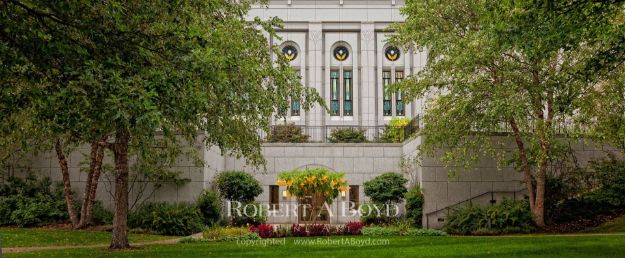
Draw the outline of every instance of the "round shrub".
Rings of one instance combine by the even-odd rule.
[[[226,171],[219,174],[216,179],[216,184],[222,198],[233,201],[238,201],[246,203],[254,200],[254,198],[261,194],[263,190],[259,182],[249,174],[241,171]]]
[[[421,227],[422,223],[423,206],[424,202],[424,197],[419,186],[414,186],[406,195],[406,205],[405,203],[406,211],[406,217],[413,225],[417,227]]]
[[[329,138],[328,137],[329,142],[334,143],[359,143],[368,142],[365,136],[365,132],[363,129],[347,128],[341,128],[337,129],[333,129]]]
[[[129,215],[128,222],[129,227],[142,229],[165,235],[187,236],[201,231],[203,226],[202,223],[202,218],[198,208],[194,205],[183,203],[166,203],[149,203],[144,205]]]
[[[200,195],[196,204],[202,216],[203,224],[211,226],[216,225],[219,220],[221,212],[221,203],[219,197],[217,193],[212,191],[204,190]]]
[[[303,133],[301,128],[291,123],[284,125],[275,125],[272,129],[266,140],[268,142],[276,142],[297,143],[302,143],[307,142],[310,136]]]
[[[371,180],[364,183],[364,193],[374,202],[380,203],[395,202],[399,202],[403,200],[404,196],[407,191],[405,184],[407,183],[407,179],[406,179],[400,174],[392,172],[388,172],[376,177]]]

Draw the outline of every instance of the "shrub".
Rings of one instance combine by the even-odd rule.
[[[393,117],[385,127],[385,129],[380,139],[384,142],[400,143],[406,140],[410,135],[406,135],[406,128],[410,123],[410,118],[405,118]]]
[[[203,231],[203,238],[209,240],[218,240],[228,238],[236,237],[240,237],[248,233],[250,233],[250,229],[243,227],[213,227]]]
[[[350,222],[346,224],[345,227],[346,234],[353,235],[360,235],[363,227],[364,227],[364,223],[362,222]]]
[[[607,204],[612,207],[617,208],[625,207],[625,198],[622,197],[625,195],[625,161],[618,160],[613,157],[611,159],[592,162],[591,165],[597,176],[597,181],[600,187],[599,189],[588,194],[588,198],[597,202]]]
[[[291,236],[291,231],[290,227],[286,227],[279,225],[279,226],[275,228],[273,233],[274,237],[279,238]]]
[[[400,232],[399,228],[395,227],[379,227],[376,226],[372,227],[366,227],[362,229],[362,234],[366,236],[399,236]]]
[[[214,227],[203,231],[203,241],[226,241],[249,240],[255,240],[260,239],[259,235],[251,231],[247,228],[241,227]]]
[[[572,193],[567,196],[574,196],[560,201],[554,204],[547,199],[546,206],[546,212],[553,222],[560,223],[565,223],[582,219],[592,219],[597,216],[616,212],[620,209],[625,208],[625,202],[623,195],[625,192],[625,161],[620,161],[612,157],[610,159],[591,162],[591,178],[585,180],[593,182],[593,187],[586,191],[580,191],[578,185],[567,186]],[[550,192],[545,195],[550,198],[554,194]],[[548,185],[549,186],[550,181],[547,181]]]
[[[327,226],[323,224],[309,224],[311,225],[307,225],[308,235],[309,236],[328,236],[330,235],[330,231],[329,226]]]
[[[527,201],[515,201],[505,200],[499,204],[487,207],[482,207],[471,205],[455,210],[448,215],[444,230],[453,234],[477,234],[487,231],[493,234],[524,233],[531,232],[534,228],[532,218]]]
[[[263,190],[259,182],[249,174],[241,171],[226,171],[219,174],[216,179],[217,187],[219,190],[221,196],[227,200],[238,201],[246,203],[253,201],[255,197],[261,194]]]
[[[257,233],[261,238],[269,238],[274,237],[274,230],[272,226],[268,224],[261,224],[259,225],[250,227],[250,231],[253,232]]]
[[[130,213],[128,220],[129,226],[133,228],[139,228],[165,235],[187,236],[202,230],[202,218],[199,211],[196,206],[184,203],[173,204],[167,203],[149,203],[142,206],[135,211]]]
[[[409,229],[411,230],[406,231],[405,235],[408,236],[447,236],[447,233],[443,231],[439,230],[431,229]]]
[[[241,215],[239,216],[238,212],[233,212],[230,222],[231,226],[242,226],[257,225],[267,222],[267,212],[262,205],[256,202],[250,202],[243,205],[241,209]]]
[[[387,225],[385,226],[396,225],[402,218],[394,214],[398,213],[393,204],[371,203],[366,203],[361,206],[362,217],[361,215],[360,221],[368,225]]]
[[[303,237],[308,236],[307,232],[306,227],[301,225],[295,224],[293,224],[291,228],[291,232],[292,236],[297,237]]]
[[[221,203],[218,194],[215,192],[204,190],[200,195],[196,204],[202,216],[203,223],[208,226],[212,226],[216,225],[219,220],[221,212]]]
[[[284,125],[275,125],[272,129],[266,140],[268,142],[276,142],[297,143],[302,143],[307,142],[310,136],[303,133],[300,127],[296,126],[292,123]]]
[[[364,192],[373,202],[380,203],[395,202],[399,202],[403,199],[405,194],[407,191],[405,185],[408,181],[400,174],[391,172],[387,172],[368,181],[364,183]]]
[[[332,130],[329,139],[328,137],[329,142],[334,143],[359,143],[368,142],[365,136],[365,132],[363,129],[349,128],[338,128]]]
[[[113,212],[107,209],[105,209],[100,201],[95,201],[93,206],[92,217],[92,224],[95,225],[108,225],[112,224],[113,218]]]
[[[62,188],[59,184],[53,188],[50,179],[46,177],[39,179],[32,174],[23,179],[16,177],[9,177],[6,184],[0,186],[0,225],[6,225],[29,226],[38,224],[66,222],[68,218],[67,210]]]
[[[405,203],[406,211],[406,217],[413,225],[417,227],[421,227],[422,223],[422,214],[424,201],[424,197],[419,186],[414,186],[416,187],[411,188],[406,195],[406,205]]]
[[[366,227],[362,230],[362,234],[366,236],[447,236],[447,233],[443,231],[431,229],[414,229],[416,228],[405,229],[405,230],[399,227],[380,227],[374,226],[376,227]]]

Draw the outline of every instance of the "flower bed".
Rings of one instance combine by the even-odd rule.
[[[261,224],[257,226],[251,226],[249,231],[256,233],[262,238],[292,237],[328,236],[335,235],[360,235],[365,223],[360,222],[349,222],[348,224],[342,225],[312,224],[306,225],[293,224],[289,227],[280,225],[274,226],[267,224]]]

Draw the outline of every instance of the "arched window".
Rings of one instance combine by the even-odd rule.
[[[281,51],[284,58],[291,62],[297,60],[299,53],[299,49],[296,43],[288,41],[290,42],[285,42],[282,46]],[[291,96],[290,111],[289,109],[290,116],[295,117],[300,116],[301,110],[300,100],[300,96]],[[299,65],[295,65],[294,68],[301,76],[301,69]]]
[[[398,91],[393,94],[388,88],[390,84],[399,82],[404,79],[404,70],[400,67],[395,67],[394,62],[398,60],[401,56],[401,50],[394,46],[390,45],[384,48],[384,56],[387,60],[391,62],[393,69],[385,69],[382,71],[383,101],[383,116],[393,116],[393,112],[397,116],[405,116],[405,106],[402,94]],[[392,76],[393,70],[394,72],[394,76]]]
[[[354,107],[353,98],[353,65],[343,65],[349,59],[351,54],[349,44],[342,42],[333,45],[331,52],[335,60],[338,61],[338,66],[332,66],[330,72],[330,116],[353,116],[353,105]]]

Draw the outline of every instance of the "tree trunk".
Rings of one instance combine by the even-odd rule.
[[[525,183],[528,190],[529,198],[530,210],[533,212],[535,208],[535,194],[533,184],[533,178],[530,166],[528,160],[525,147],[517,124],[513,117],[510,121],[511,128],[512,128],[515,140],[519,153],[521,164],[521,168],[523,172],[524,176]]]
[[[77,226],[79,221],[76,213],[74,201],[72,194],[71,184],[70,179],[68,163],[66,157],[64,153],[63,147],[60,139],[57,139],[55,146],[55,148],[60,168],[62,174],[64,189],[64,194],[66,202],[67,208],[68,213],[73,227]]]
[[[544,212],[544,203],[545,185],[546,169],[547,163],[549,156],[549,146],[548,139],[546,139],[546,134],[545,130],[547,125],[540,125],[539,132],[540,151],[540,155],[538,165],[538,173],[536,177],[536,197],[535,206],[533,212],[535,222],[538,227],[545,227]]]
[[[115,161],[115,209],[113,223],[112,241],[109,249],[121,249],[129,247],[128,236],[127,216],[128,214],[128,172],[129,168],[128,161],[129,131],[125,129],[118,129],[115,136],[115,142],[113,145],[113,150]]]
[[[80,221],[77,228],[84,228],[88,226],[92,223],[93,206],[95,201],[99,178],[101,173],[102,163],[104,155],[104,149],[106,142],[107,137],[103,137],[102,139],[94,141],[91,145],[90,162],[90,170],[88,175],[87,182],[85,189],[83,201],[81,211]]]

